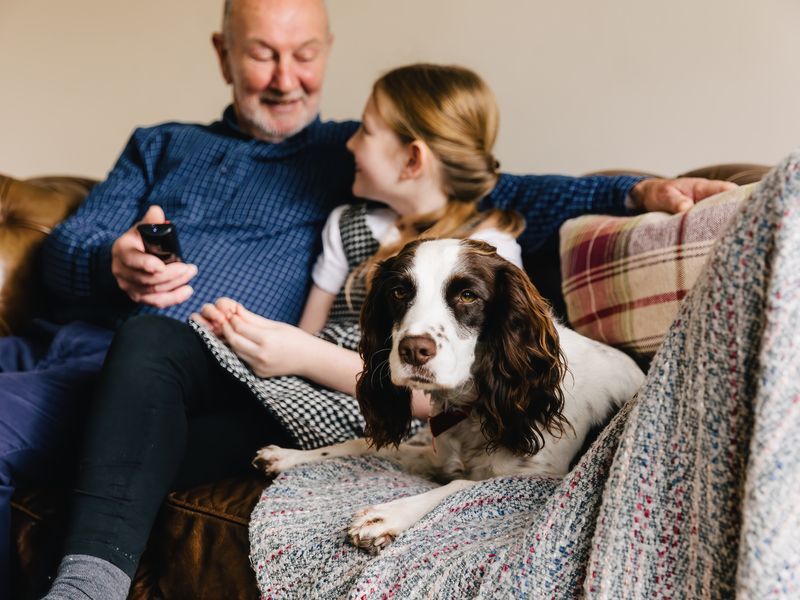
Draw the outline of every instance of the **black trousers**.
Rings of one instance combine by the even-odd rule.
[[[108,560],[133,577],[160,505],[169,491],[252,471],[250,461],[259,447],[271,443],[292,446],[287,434],[242,385],[219,366],[200,339],[187,324],[163,317],[144,316],[131,319],[117,332],[106,359],[88,419],[85,442],[79,461],[70,524],[65,546],[66,554],[87,554]]]

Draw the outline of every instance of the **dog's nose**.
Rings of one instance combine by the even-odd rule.
[[[420,335],[418,336],[405,336],[399,343],[398,348],[400,357],[403,362],[415,366],[419,366],[423,365],[436,355],[436,344],[432,337],[428,335]]]

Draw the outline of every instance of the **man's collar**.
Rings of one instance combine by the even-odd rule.
[[[250,135],[242,131],[239,125],[233,103],[225,108],[222,117],[222,122],[225,127],[230,130],[232,134],[243,139],[248,139],[256,143],[263,144],[264,148],[270,149],[269,154],[286,154],[291,153],[307,145],[312,138],[313,133],[322,124],[318,114],[314,120],[301,131],[281,142],[269,142],[257,140]]]
[[[233,104],[229,104],[225,109],[222,116],[222,123],[240,137],[246,138],[247,137],[251,137],[247,135],[240,129]]]

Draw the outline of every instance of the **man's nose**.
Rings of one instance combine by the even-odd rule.
[[[289,92],[296,89],[298,84],[298,79],[295,72],[294,66],[291,59],[287,59],[280,57],[277,62],[270,85],[272,88],[282,92]]]
[[[436,356],[436,343],[430,335],[421,335],[417,336],[406,336],[399,342],[398,347],[400,357],[403,362],[410,365],[417,366],[423,365]]]

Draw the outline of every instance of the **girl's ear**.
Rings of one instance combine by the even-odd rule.
[[[401,173],[401,180],[417,179],[422,175],[427,164],[431,157],[430,151],[424,143],[418,140],[415,140],[406,145],[406,157],[405,164]]]

